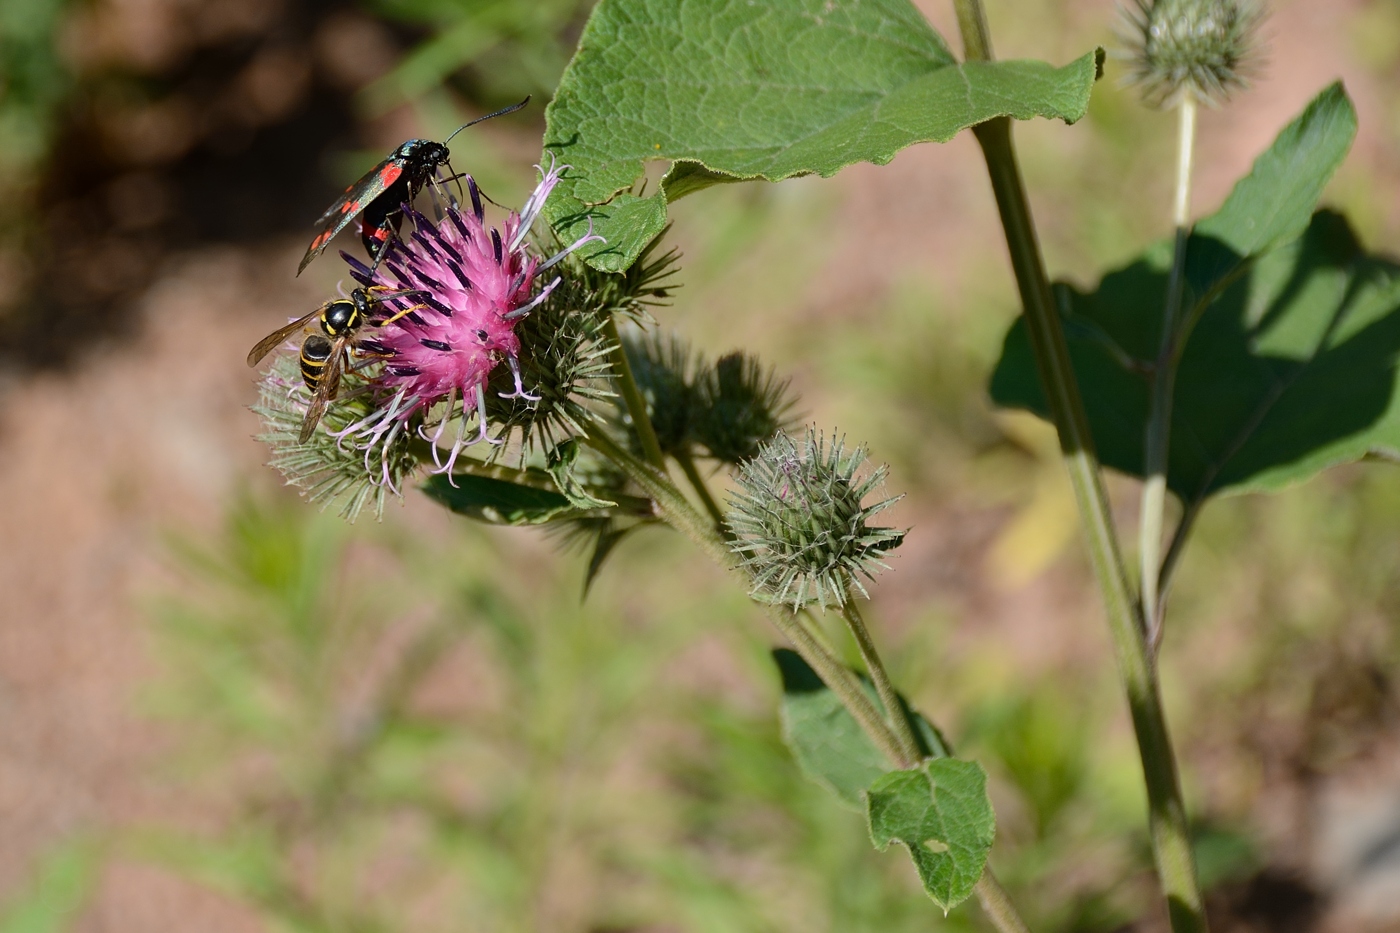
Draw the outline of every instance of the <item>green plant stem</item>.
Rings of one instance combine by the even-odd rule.
[[[647,461],[664,474],[666,470],[665,460],[653,425],[648,414],[646,402],[640,391],[618,332],[615,319],[609,315],[603,327],[605,336],[612,346],[611,359],[618,376],[618,385]]]
[[[1092,440],[1060,320],[1055,307],[1012,143],[1009,118],[998,118],[974,129],[986,160],[1024,310],[1027,331],[1079,509],[1094,573],[1100,588],[1141,757],[1149,805],[1149,829],[1159,880],[1166,898],[1173,933],[1203,933],[1207,928],[1176,766],[1139,607],[1133,599]],[[990,59],[992,53],[980,0],[954,0],[968,59]]]
[[[852,595],[841,607],[842,614],[856,642],[869,674],[906,759],[917,763],[922,757],[911,725],[879,655],[859,608]]]
[[[1001,885],[988,864],[976,885],[974,891],[983,910],[999,933],[1030,933],[1029,929],[1016,910],[1007,893]]]
[[[688,451],[675,454],[675,458],[701,502],[713,520],[717,531],[723,536],[727,536],[724,515],[710,491],[706,482],[697,469],[693,456]]]
[[[1200,511],[1201,505],[1199,501],[1187,502],[1173,535],[1158,577],[1159,613],[1163,613],[1174,572],[1188,538]],[[1152,633],[1156,637],[1149,643],[1154,656],[1159,647],[1162,630],[1160,624]]]
[[[1141,600],[1149,644],[1154,648],[1160,641],[1165,605],[1158,585],[1161,572],[1162,537],[1165,518],[1168,463],[1175,375],[1177,368],[1176,345],[1179,339],[1188,241],[1192,167],[1197,108],[1195,98],[1187,92],[1178,106],[1179,128],[1177,169],[1173,213],[1175,236],[1173,262],[1167,289],[1159,351],[1154,368],[1144,455],[1144,475],[1139,532]]]

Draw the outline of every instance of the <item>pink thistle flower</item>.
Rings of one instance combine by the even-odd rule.
[[[360,285],[412,292],[383,300],[384,315],[357,345],[359,350],[384,361],[370,381],[380,400],[374,411],[334,435],[365,450],[386,449],[410,429],[432,443],[438,472],[450,472],[463,447],[484,441],[494,445],[504,442],[490,436],[485,395],[490,375],[504,361],[513,376],[514,389],[501,397],[537,401],[522,385],[518,323],[547,299],[562,280],[557,275],[545,283],[543,273],[584,244],[603,239],[590,233],[548,258],[534,254],[528,235],[566,166],[551,165],[519,213],[511,212],[500,227],[488,227],[479,189],[469,175],[465,179],[471,202],[470,211],[452,202],[437,224],[405,205],[413,229],[408,236],[391,241],[373,270],[342,253]],[[455,419],[457,427],[445,461],[438,456],[438,445]],[[415,430],[408,426],[415,415],[422,416]]]

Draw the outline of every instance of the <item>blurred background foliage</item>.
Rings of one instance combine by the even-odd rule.
[[[779,738],[768,634],[738,587],[653,528],[628,541],[583,603],[581,559],[531,535],[482,529],[413,509],[347,528],[257,477],[247,478],[215,536],[172,527],[163,551],[171,580],[141,601],[158,664],[141,711],[176,736],[157,779],[169,794],[202,802],[200,821],[77,830],[29,859],[28,881],[0,894],[0,933],[93,928],[84,911],[112,860],[150,863],[223,893],[252,912],[246,929],[309,931],[887,931],[977,928],[975,907],[936,918],[904,859],[872,852],[860,821],[798,775]],[[869,172],[846,193],[814,180],[716,190],[675,205],[685,287],[662,319],[713,354],[740,341],[798,381],[805,414],[869,444],[908,499],[897,519],[917,529],[873,611],[897,682],[991,773],[1000,826],[992,861],[1038,932],[1158,930],[1138,773],[1052,436],[1029,418],[991,411],[982,386],[1016,306],[994,227],[982,248],[929,258],[892,253],[888,280],[854,268],[850,290],[815,302],[803,286],[839,256],[837,231],[848,225],[920,229],[931,220],[860,200]],[[181,251],[226,245],[283,263],[335,192],[407,135],[441,136],[468,116],[533,93],[542,106],[567,62],[591,5],[587,0],[249,0],[0,0],[0,360],[9,379],[73,372],[141,337],[133,307]],[[1382,913],[1374,926],[1324,927],[1353,892],[1398,876],[1393,852],[1318,861],[1318,851],[1365,852],[1382,820],[1332,826],[1322,801],[1338,783],[1392,773],[1397,743],[1400,488],[1390,467],[1357,465],[1273,498],[1226,499],[1207,510],[1180,576],[1162,667],[1218,930],[1399,929]],[[1051,266],[1085,283],[1164,232],[1171,125],[1106,80],[1080,129],[1028,124],[1019,133]],[[1394,157],[1400,137],[1400,3],[1378,0],[1347,5],[1353,54],[1389,119],[1330,192],[1378,249],[1400,244]],[[990,3],[1002,53],[1063,60],[1111,37],[1112,3]],[[525,192],[543,118],[537,105],[522,125],[462,136],[453,153],[506,205]],[[1114,499],[1134,515],[1132,485],[1113,482]],[[957,239],[957,204],[939,222]]]

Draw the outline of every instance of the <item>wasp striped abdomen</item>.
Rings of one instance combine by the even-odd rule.
[[[314,392],[320,384],[325,374],[327,365],[335,352],[335,347],[327,337],[317,334],[311,334],[304,341],[300,352],[299,363],[302,376],[307,387]]]

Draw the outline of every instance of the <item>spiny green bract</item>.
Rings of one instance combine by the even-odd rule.
[[[882,484],[889,469],[883,465],[858,477],[867,454],[861,446],[847,453],[843,439],[834,436],[830,441],[810,427],[801,443],[781,433],[763,445],[756,456],[741,466],[736,494],[731,498],[727,522],[734,537],[732,546],[752,579],[754,598],[791,605],[796,609],[806,605],[841,606],[857,594],[869,597],[859,578],[872,579],[875,570],[887,567],[882,558],[902,542],[904,531],[869,525],[871,517],[893,505],[900,497],[886,498],[867,506],[862,501]]]
[[[1127,22],[1123,38],[1129,46],[1131,80],[1142,87],[1145,99],[1154,106],[1173,105],[1187,93],[1207,103],[1221,103],[1231,92],[1244,86],[1249,75],[1255,30],[1263,15],[1254,0],[1133,0],[1133,6],[1123,8]]]
[[[794,404],[787,380],[780,380],[773,371],[765,368],[754,358],[739,351],[722,357],[698,376],[696,383],[696,410],[692,426],[696,440],[706,448],[715,459],[728,463],[738,464],[756,456],[762,444],[788,427],[788,416]]]
[[[364,390],[364,380],[356,373],[347,373],[342,383],[341,398],[329,405],[321,421],[321,426],[304,445],[297,440],[307,408],[307,393],[302,385],[297,356],[280,353],[261,381],[258,404],[251,408],[261,419],[265,431],[256,438],[270,446],[271,456],[269,464],[283,474],[288,485],[299,487],[311,502],[320,502],[323,508],[338,502],[341,516],[353,522],[365,505],[370,505],[377,517],[381,517],[387,492],[399,493],[418,465],[410,451],[412,440],[407,433],[399,433],[391,443],[361,446],[336,436],[368,415],[374,406],[371,395]]]
[[[647,403],[648,413],[662,451],[668,454],[687,454],[692,444],[691,424],[695,413],[695,393],[692,383],[692,373],[696,364],[696,355],[684,341],[670,334],[658,332],[639,336],[630,335],[623,338],[624,348],[637,385]]]

